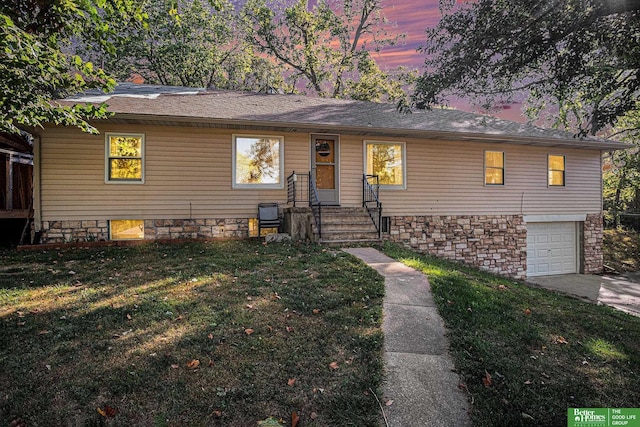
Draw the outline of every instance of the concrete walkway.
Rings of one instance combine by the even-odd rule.
[[[635,316],[640,316],[640,275],[636,273],[630,273],[625,276],[604,275],[600,276],[594,275],[572,274],[529,278],[527,281],[547,289],[553,290],[575,296],[590,302],[605,304]]]
[[[448,343],[443,321],[437,311],[431,293],[429,283],[425,275],[385,255],[373,248],[351,248],[343,250],[361,259],[385,277],[385,295],[383,307],[384,355],[386,374],[383,403],[393,399],[392,404],[384,408],[390,427],[428,426],[437,427],[462,427],[471,425],[468,414],[469,406],[466,396],[458,389],[459,377],[453,372],[454,366],[448,352]]]

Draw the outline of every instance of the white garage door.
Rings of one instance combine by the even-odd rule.
[[[560,274],[568,274],[577,272],[577,253],[576,222],[549,222],[547,223],[531,223],[527,224],[527,276],[538,276]]]

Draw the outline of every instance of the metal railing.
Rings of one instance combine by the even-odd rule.
[[[311,172],[309,172],[309,205],[311,208],[316,224],[318,231],[318,236],[320,240],[322,237],[322,205],[319,198],[316,183]]]
[[[295,206],[302,204],[310,207],[318,230],[319,238],[322,238],[322,225],[321,221],[322,213],[322,205],[319,198],[315,181],[311,172],[301,174],[294,171],[287,178],[287,203],[291,204]]]
[[[301,203],[305,205],[309,205],[309,180],[310,174],[308,173],[301,174],[294,171],[287,178],[287,203],[291,204],[295,207],[296,205]]]
[[[379,199],[379,175],[373,175],[363,174],[363,206],[367,211],[374,224],[375,227],[378,234],[378,238],[381,238],[382,205]]]

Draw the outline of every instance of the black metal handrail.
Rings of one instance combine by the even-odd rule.
[[[309,173],[301,174],[294,171],[287,178],[287,203],[291,203],[294,207],[298,204],[301,203],[309,205]]]
[[[375,226],[379,239],[381,236],[382,205],[379,199],[379,175],[373,175],[363,174],[363,206],[367,211]]]
[[[323,238],[322,237],[322,205],[319,198],[317,188],[315,181],[311,172],[310,171],[308,177],[309,187],[308,193],[309,195],[309,205],[311,208],[316,224],[318,231],[319,239]]]

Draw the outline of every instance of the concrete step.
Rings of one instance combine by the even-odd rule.
[[[344,241],[363,240],[374,240],[378,239],[378,234],[376,231],[370,232],[372,231],[327,231],[323,230],[321,240],[325,241],[331,241],[340,240]]]
[[[362,229],[376,229],[371,219],[366,220],[358,221],[340,221],[342,222],[329,221],[325,222],[323,219],[322,226],[323,230],[328,229],[339,230]]]
[[[370,239],[348,240],[326,240],[322,239],[318,242],[323,245],[332,246],[358,245],[377,244],[381,244],[383,240],[379,239]]]

